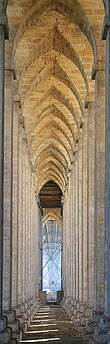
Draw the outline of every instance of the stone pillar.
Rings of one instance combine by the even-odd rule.
[[[88,165],[88,153],[87,155],[88,147],[88,142],[87,138],[88,136],[87,117],[87,112],[85,111],[83,128],[82,133],[82,142],[83,140],[82,146],[83,144],[82,148],[83,158],[82,156],[83,162],[83,205],[82,203],[83,209],[83,302],[86,304],[88,304],[89,293],[88,276],[88,234],[88,220],[87,222],[88,214],[88,197],[87,199],[88,191],[88,171],[87,173]]]
[[[4,159],[4,56],[5,38],[9,38],[6,36],[8,35],[7,28],[7,20],[6,15],[4,12],[3,6],[3,2],[1,0],[0,3],[0,318],[2,314],[2,307],[3,287],[3,274],[2,276],[3,270],[3,175],[4,167],[3,163]]]
[[[105,87],[104,78],[105,74],[103,70],[98,70],[96,76],[96,98],[99,97],[98,104],[96,99],[97,109],[97,120],[96,124],[98,129],[96,137],[97,141],[97,148],[96,152],[97,160],[97,169],[99,168],[98,172],[96,175],[97,180],[98,180],[96,204],[97,204],[97,212],[98,218],[96,224],[98,230],[97,232],[97,236],[99,239],[97,250],[98,259],[97,260],[97,273],[98,271],[97,282],[98,287],[97,290],[97,310],[102,311],[104,310],[104,314],[100,321],[97,325],[94,335],[94,343],[105,343],[110,344],[110,4],[109,0],[105,0],[105,4],[106,14],[104,20],[102,32],[102,38],[107,40],[106,41],[106,90],[105,105],[104,102],[104,85]]]
[[[67,205],[68,209],[68,295],[70,300],[71,296],[71,277],[72,279],[71,272],[71,264],[72,266],[71,257],[71,176],[69,172],[68,175],[68,201]]]
[[[93,308],[96,304],[96,257],[95,255],[96,251],[95,246],[96,248],[96,238],[95,223],[94,219],[95,213],[94,194],[95,190],[95,139],[95,102],[91,99],[89,99],[88,104],[87,128],[88,135],[87,148],[88,146],[87,153],[88,164],[87,167],[87,178],[88,186],[87,195],[88,211],[87,215],[88,235],[88,278],[89,300],[89,305]]]
[[[105,316],[110,319],[110,5],[109,1],[106,1],[106,15],[104,20],[103,31],[103,39],[106,39],[106,104],[105,125],[105,249],[104,247],[105,253],[105,275],[104,273],[105,280],[104,278],[105,286],[104,304],[105,312]]]
[[[67,244],[66,246],[67,238],[67,191],[65,191],[64,203],[63,208],[63,280],[64,292],[64,296],[66,300],[67,292]]]
[[[32,221],[31,236],[31,278],[33,282],[34,279],[33,280],[34,276],[34,265],[33,267],[34,263],[33,261],[34,259],[34,254],[33,256],[34,250],[34,239],[35,241],[34,234],[34,219],[35,221],[34,216],[35,216],[34,209],[34,199],[33,195],[34,197],[33,192],[33,177],[31,173],[32,182],[32,186],[31,199],[32,215]],[[34,289],[33,283],[32,284],[31,292],[31,296],[33,295]],[[38,228],[38,212],[37,214],[37,218],[36,225],[37,223],[36,230],[37,232]]]
[[[75,161],[73,164],[73,207],[72,211],[73,217],[72,215],[73,219],[73,236],[72,234],[73,240],[73,297],[75,301],[76,297],[76,172]]]
[[[63,269],[62,270],[62,276],[63,284],[64,296],[65,298],[65,270],[66,266],[65,268],[66,263],[66,259],[65,254],[66,256],[65,248],[65,244],[66,232],[65,219],[66,221],[65,214],[65,209],[66,211],[65,206],[65,198],[64,196],[63,207],[63,250],[62,265]]]
[[[66,189],[65,198],[65,211],[66,209],[65,214],[66,221],[65,224],[65,262],[66,260],[65,269],[65,295],[67,299],[68,293],[68,219],[67,204],[67,191]]]
[[[78,160],[79,158],[77,154],[75,165],[76,171],[76,216],[75,214],[76,220],[76,299],[78,302],[79,298],[79,162]]]
[[[12,129],[13,131],[12,124],[12,73],[8,68],[5,72],[5,106],[4,111],[5,109],[4,116],[4,189],[3,193],[4,199],[3,205],[4,203],[3,224],[3,291],[4,289],[3,296],[3,311],[8,313],[11,307],[11,303],[12,281],[11,282],[12,275],[12,254],[11,250],[12,230]]]
[[[18,305],[20,306],[22,302],[22,197],[23,199],[22,186],[23,182],[22,175],[23,157],[22,144],[22,121],[23,120],[19,119],[19,153],[18,170],[18,176],[19,180],[18,181],[19,185],[18,190],[18,293],[17,291],[18,297]]]
[[[29,204],[28,202],[29,206],[28,210],[29,214],[29,235],[28,250],[28,276],[32,275],[31,274],[31,262],[30,264],[31,258],[31,172],[29,167],[29,176],[28,180],[29,190]],[[31,278],[29,278],[28,283],[28,295],[30,298],[31,294]]]
[[[81,137],[80,135],[79,147],[79,151],[78,156],[79,154],[78,160],[79,178],[78,184],[79,194],[78,198],[79,198],[79,232],[79,301],[82,302],[83,300],[83,184],[82,179],[83,175],[82,162],[82,136],[80,133]]]
[[[0,342],[5,343],[9,343],[10,341],[11,335],[11,331],[7,330],[6,329],[6,319],[3,318],[3,311],[2,307],[3,295],[3,211],[4,207],[3,202],[3,191],[4,171],[4,67],[5,57],[4,53],[5,43],[5,39],[8,38],[8,30],[7,19],[3,6],[3,1],[0,1]]]
[[[69,281],[70,277],[69,265],[69,220],[68,222],[69,218],[69,203],[68,194],[68,190],[67,188],[66,197],[66,215],[67,219],[66,222],[66,240],[65,244],[66,248],[65,246],[66,252],[66,298],[68,298],[69,294],[69,289],[70,279]]]
[[[25,236],[24,234],[25,240],[25,269],[24,284],[25,300],[26,302],[27,298],[27,270],[26,272],[27,266],[26,268],[27,264],[27,210],[26,212],[27,204],[27,196],[28,198],[27,193],[27,166],[28,162],[27,151],[27,141],[25,140],[24,144],[24,148],[25,156],[24,154],[25,166],[25,196],[24,200],[25,206]]]
[[[30,236],[29,229],[29,166],[30,168],[28,158],[29,158],[28,155],[28,150],[26,147],[26,239],[25,237],[26,243],[26,299],[28,299],[28,276],[29,278],[28,271],[28,259],[29,257],[28,258],[29,252],[29,234]]]
[[[31,216],[30,221],[30,277],[32,280],[32,234],[33,222],[32,221],[33,215],[32,200],[32,185],[33,187],[32,180],[32,174],[31,176],[31,188],[30,201],[31,211],[30,218]],[[30,294],[32,297],[32,285],[31,283]]]
[[[73,234],[74,230],[73,221],[73,169],[72,167],[70,181],[71,198],[71,205],[70,203],[71,207],[71,236],[70,240],[71,248],[71,299],[73,299],[74,295],[73,297],[74,293],[74,284],[73,280],[74,282],[73,266],[74,262],[73,243]]]
[[[0,105],[1,103],[0,110],[0,317],[2,314],[2,295],[3,289],[2,291],[2,286],[3,278],[2,280],[3,262],[3,167],[4,151],[3,147],[4,143],[4,40],[5,42],[4,30],[2,26],[0,26]]]
[[[26,287],[25,283],[26,275],[26,260],[25,262],[26,256],[26,156],[25,145],[26,143],[24,135],[24,128],[22,128],[22,145],[23,157],[22,174],[22,245],[21,243],[22,247],[22,303],[26,302],[25,301],[26,295]]]
[[[104,196],[105,164],[105,72],[102,65],[102,70],[97,70],[95,82],[96,86],[96,126],[95,131],[96,135],[95,140],[95,148],[96,146],[95,155],[95,221],[96,243],[96,308],[99,312],[104,310]],[[108,169],[108,164],[107,167]],[[108,185],[107,188],[108,190]]]
[[[12,171],[13,169],[12,178],[13,178],[12,183],[12,309],[16,309],[18,301],[18,286],[17,288],[18,282],[18,190],[19,192],[18,183],[19,182],[18,175],[18,169],[19,165],[18,164],[19,152],[18,147],[19,149],[19,127],[18,129],[19,123],[19,110],[20,112],[19,106],[19,102],[17,101],[13,101],[13,162]]]

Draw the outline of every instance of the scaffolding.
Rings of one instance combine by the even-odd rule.
[[[61,290],[62,289],[61,282],[61,271],[62,251],[62,228],[55,221],[51,220],[50,220],[43,226],[42,233],[42,287],[43,291],[50,292],[56,292]]]

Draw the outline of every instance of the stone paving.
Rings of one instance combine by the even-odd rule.
[[[32,318],[28,325],[27,329],[22,335],[22,339],[19,344],[25,343],[29,344],[30,343],[39,343],[60,344],[62,343],[67,344],[71,343],[72,344],[84,344],[83,340],[80,335],[74,328],[72,323],[69,319],[63,308],[59,305],[45,305],[47,306],[40,307]]]

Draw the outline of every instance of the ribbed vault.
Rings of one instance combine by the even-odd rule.
[[[77,145],[83,126],[85,98],[91,94],[94,94],[94,80],[92,80],[92,70],[94,65],[96,66],[98,62],[98,56],[99,42],[101,38],[101,32],[104,13],[104,6],[102,0],[95,1],[79,0],[41,0],[37,1],[13,0],[9,0],[8,5],[8,15],[10,27],[10,36],[12,40],[12,64],[16,71],[17,82],[18,88],[30,152],[31,159],[35,176],[37,194],[41,190],[42,186],[50,179],[59,185],[63,193],[67,183],[67,175],[71,168],[75,153],[77,149]]]

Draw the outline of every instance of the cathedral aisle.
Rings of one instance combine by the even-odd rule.
[[[19,344],[26,343],[39,343],[60,344],[62,343],[67,344],[71,343],[72,344],[83,344],[83,340],[80,335],[76,332],[72,323],[68,316],[64,310],[60,305],[45,305],[47,306],[40,307],[32,318],[27,327],[27,330],[22,335],[22,339]]]
[[[0,0],[0,344],[44,343],[75,344],[110,344],[110,0]]]

